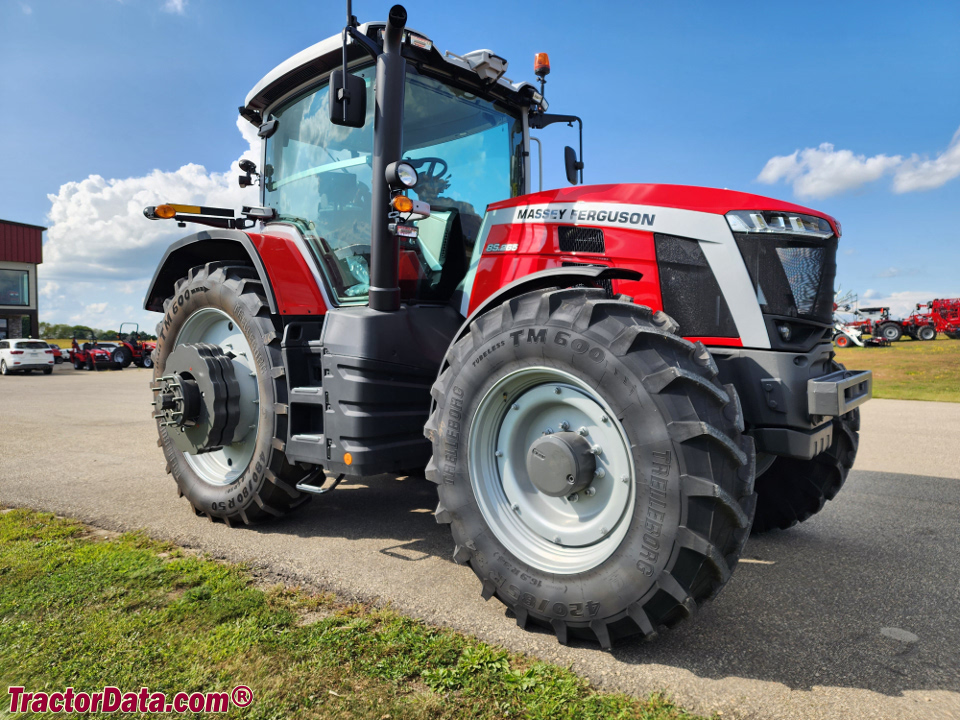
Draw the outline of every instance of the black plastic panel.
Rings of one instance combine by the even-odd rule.
[[[701,249],[698,241],[680,237],[654,233],[662,298],[664,311],[680,324],[680,333],[685,336],[720,337],[738,337],[738,331],[720,287]]]

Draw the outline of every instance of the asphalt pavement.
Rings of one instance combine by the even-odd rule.
[[[875,400],[864,406],[860,455],[843,491],[818,516],[791,530],[750,538],[745,558],[722,594],[691,621],[651,642],[625,642],[606,653],[589,643],[559,646],[551,633],[521,631],[497,601],[484,602],[471,570],[453,564],[448,529],[434,523],[435,488],[421,477],[377,476],[346,484],[282,521],[253,528],[231,529],[194,516],[165,469],[149,407],[148,370],[88,373],[63,364],[51,375],[0,377],[0,504],[47,510],[112,530],[145,529],[149,534],[235,561],[245,561],[286,582],[333,590],[348,598],[389,602],[399,611],[573,668],[601,688],[644,694],[664,689],[689,710],[738,718],[960,718],[960,404]]]

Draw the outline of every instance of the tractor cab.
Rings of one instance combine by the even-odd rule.
[[[403,302],[448,302],[462,289],[487,206],[529,191],[529,119],[548,108],[542,94],[528,83],[514,83],[504,76],[508,62],[486,49],[461,55],[440,52],[429,38],[406,28],[400,42],[404,78],[400,137],[402,162],[415,172],[415,185],[405,189],[411,199],[427,205],[428,213],[410,218],[398,238],[398,284]],[[384,23],[366,23],[351,29],[351,41],[344,47],[339,36],[320,42],[272,70],[250,93],[240,113],[256,125],[264,139],[260,187],[262,206],[275,213],[275,220],[295,225],[315,254],[336,304],[367,303],[370,283],[373,187],[377,68],[374,56],[384,37]],[[365,111],[352,126],[341,124],[332,105],[330,66],[345,58],[357,95],[351,102]]]

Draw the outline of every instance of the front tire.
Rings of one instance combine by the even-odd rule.
[[[437,522],[451,524],[456,562],[469,565],[481,582],[483,598],[495,596],[514,613],[520,626],[530,623],[552,628],[561,644],[576,636],[595,639],[606,649],[615,639],[632,635],[650,636],[691,616],[702,603],[720,592],[740,558],[753,515],[753,440],[743,434],[742,412],[733,386],[719,386],[714,361],[704,346],[678,338],[671,318],[632,303],[629,298],[607,299],[601,290],[571,289],[531,293],[511,300],[474,320],[465,336],[450,349],[433,391],[434,407],[425,431],[434,448],[425,476],[438,484]],[[582,436],[592,442],[598,471],[578,499],[547,494],[526,469],[521,456],[523,442],[531,441],[527,458],[538,448],[542,423],[567,436]]]
[[[860,412],[858,407],[845,415],[833,419],[833,441],[830,448],[810,460],[782,457],[777,457],[756,477],[757,508],[752,531],[759,534],[774,529],[786,529],[806,520],[822,510],[826,502],[833,499],[842,487],[855,461],[859,442]]]
[[[257,405],[247,422],[251,430],[232,446],[190,456],[177,448],[170,437],[168,429],[158,422],[158,430],[169,473],[173,475],[179,491],[190,502],[196,514],[224,520],[228,524],[248,524],[287,513],[310,498],[294,488],[309,472],[289,464],[283,452],[287,434],[287,391],[278,330],[271,317],[262,284],[252,267],[215,262],[191,269],[187,277],[176,282],[175,295],[164,302],[165,318],[157,325],[154,382],[164,375],[166,360],[179,344],[204,342],[222,346],[233,354],[240,375],[255,376],[249,388],[257,397],[240,399]]]
[[[926,325],[920,327],[917,331],[917,336],[920,341],[931,341],[936,339],[937,332],[933,326]]]

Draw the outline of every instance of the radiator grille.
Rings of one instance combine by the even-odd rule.
[[[605,248],[603,229],[572,226],[558,226],[559,248],[561,252],[578,252],[605,253]]]
[[[685,238],[654,233],[664,312],[671,316],[680,326],[680,333],[684,336],[723,337],[738,337],[738,332],[728,306],[717,281],[703,253],[698,241]]]

